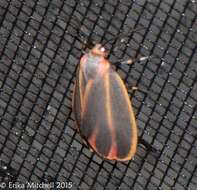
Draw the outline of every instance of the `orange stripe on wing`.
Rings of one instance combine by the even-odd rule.
[[[84,115],[84,114],[87,108],[88,107],[84,105],[87,105],[89,94],[91,88],[93,84],[93,80],[90,79],[87,83],[86,86],[85,90],[83,95],[84,95],[82,99],[83,103],[82,101],[82,120]]]
[[[96,143],[97,138],[96,140],[99,130],[99,129],[97,125],[95,125],[95,129],[92,134],[88,139],[88,142],[95,151],[97,152],[97,149],[96,146],[97,148]]]
[[[105,80],[103,81],[106,81],[105,89],[106,97],[106,107],[107,115],[108,125],[111,133],[112,143],[110,150],[107,157],[108,159],[112,159],[112,160],[117,158],[117,147],[115,139],[115,131],[113,126],[112,113],[110,97],[110,90],[109,77],[109,73],[106,73],[105,76]]]

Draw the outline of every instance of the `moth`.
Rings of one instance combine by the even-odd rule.
[[[77,128],[80,134],[85,141],[87,145],[99,155],[108,160],[128,161],[135,155],[138,139],[136,121],[129,96],[125,85],[117,72],[113,69],[112,65],[107,58],[107,53],[104,47],[100,44],[96,44],[95,46],[82,56],[77,72],[75,86],[74,84],[73,103],[73,110],[77,125]]]

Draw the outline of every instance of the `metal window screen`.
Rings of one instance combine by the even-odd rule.
[[[155,190],[159,189],[166,190],[174,189],[179,190],[197,190],[197,114],[196,110],[197,92],[197,55],[196,51],[197,41],[197,0],[91,0],[0,0],[0,178],[1,184],[11,181],[20,183],[31,182],[72,182],[72,189],[106,189],[111,190],[118,189]],[[129,91],[135,113],[140,136],[158,150],[156,154],[139,145],[134,159],[128,162],[105,161],[92,152],[84,145],[80,136],[76,131],[74,118],[72,112],[72,96],[76,70],[79,60],[82,55],[83,39],[90,39],[102,43],[122,32],[128,33],[128,38],[118,39],[106,45],[110,52],[109,60],[113,63],[119,60],[135,59],[144,56],[151,56],[148,60],[130,65],[117,65],[116,69],[127,86],[137,86],[141,90],[133,92]],[[145,26],[145,29],[135,33],[129,33],[130,29]],[[79,31],[83,31],[84,36],[79,36]]]

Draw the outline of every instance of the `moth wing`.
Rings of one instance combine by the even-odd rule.
[[[83,102],[83,97],[85,89],[85,79],[83,75],[82,71],[79,66],[78,70],[77,68],[76,80],[74,85],[74,89],[72,103],[73,111],[76,119],[77,125],[77,127],[79,127],[81,122],[81,115],[83,104],[82,106]]]
[[[113,160],[122,160],[122,161],[131,159],[135,153],[137,144],[137,129],[134,114],[132,109],[131,104],[127,91],[123,82],[119,76],[114,70],[110,69],[109,71],[102,75],[97,75],[94,80],[89,80],[86,84],[84,89],[83,104],[81,111],[81,121],[79,129],[80,132],[90,146],[100,155],[108,159]]]

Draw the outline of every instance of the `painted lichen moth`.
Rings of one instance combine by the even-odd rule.
[[[96,44],[90,51],[82,56],[77,72],[73,96],[73,110],[77,125],[78,130],[80,134],[85,141],[97,154],[106,159],[111,160],[126,161],[131,159],[135,155],[137,144],[137,131],[136,122],[130,99],[126,88],[122,80],[116,71],[112,67],[111,63],[106,59],[107,55],[105,48],[100,44]]]

